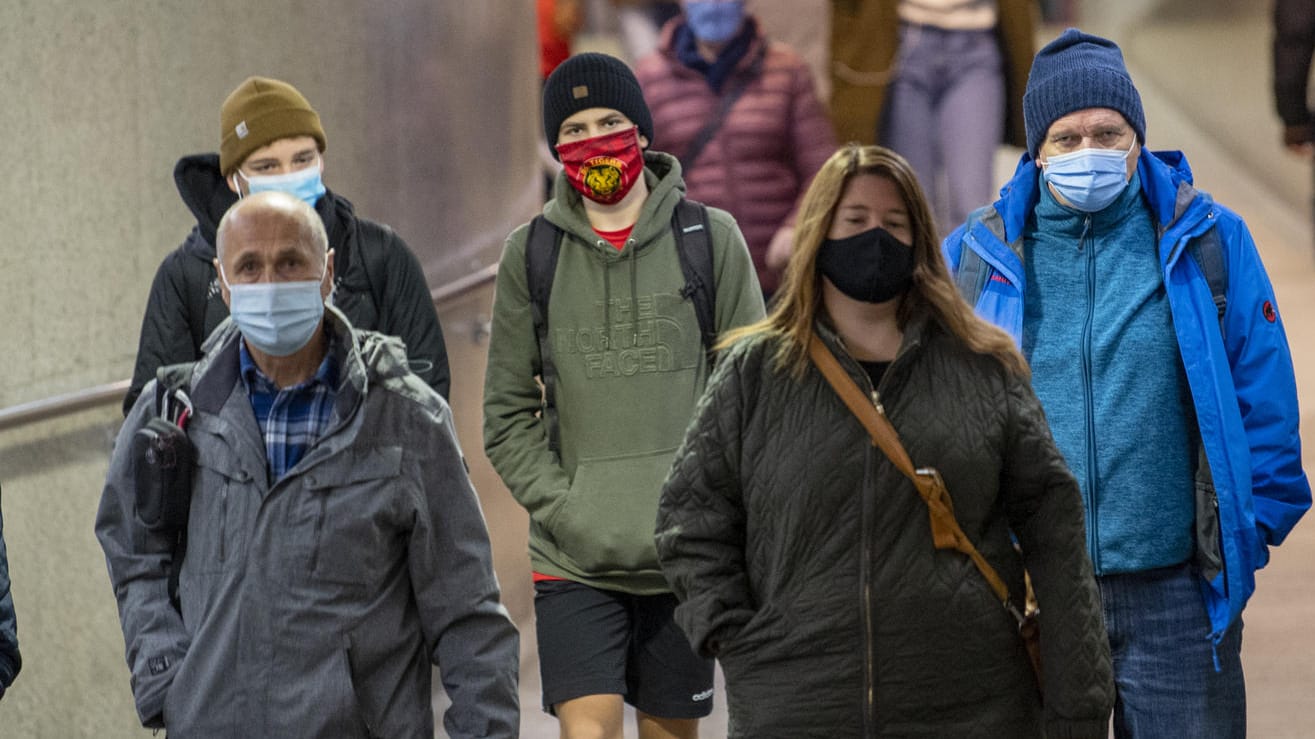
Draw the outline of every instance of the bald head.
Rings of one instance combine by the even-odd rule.
[[[328,250],[328,237],[320,217],[311,207],[301,200],[285,192],[271,191],[257,193],[240,199],[223,216],[217,230],[216,249],[219,262],[227,269],[226,253],[235,245],[253,242],[266,242],[275,239],[287,244],[295,244],[305,249],[311,261],[322,267]]]

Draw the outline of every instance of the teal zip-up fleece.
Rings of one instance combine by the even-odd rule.
[[[1088,548],[1097,575],[1142,571],[1185,562],[1193,552],[1195,444],[1191,400],[1156,247],[1156,230],[1142,193],[1140,178],[1136,173],[1118,200],[1097,213],[1083,213],[1059,204],[1045,185],[1023,238],[1026,276],[1022,347],[1033,369],[1033,385],[1046,411],[1054,437],[1081,486],[1086,511]]]
[[[671,225],[672,210],[685,193],[679,163],[668,154],[647,152],[645,178],[650,192],[629,239],[620,251],[597,235],[588,222],[582,198],[560,174],[543,215],[565,233],[548,306],[548,325],[558,378],[555,389],[560,431],[560,456],[549,449],[547,427],[541,420],[542,394],[536,378],[539,361],[524,263],[529,224],[509,234],[498,270],[484,397],[484,445],[490,461],[515,498],[530,514],[530,561],[535,571],[600,588],[638,594],[670,592],[655,555],[654,533],[659,492],[710,373],[692,301],[679,295],[684,282]],[[732,217],[723,210],[708,208],[716,285],[716,325],[718,333],[759,320],[764,314],[761,292],[746,244]]]

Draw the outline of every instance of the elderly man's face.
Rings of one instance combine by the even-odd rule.
[[[330,250],[327,254],[318,250],[315,245],[304,241],[304,234],[294,217],[277,209],[252,209],[233,221],[225,234],[224,249],[219,264],[228,283],[232,285],[277,282],[320,281],[322,295],[327,298],[332,285],[333,267]],[[230,302],[231,296],[227,286],[221,280],[221,287],[226,305]]]
[[[1121,150],[1125,152],[1133,148],[1126,161],[1128,179],[1136,169],[1141,147],[1133,147],[1137,134],[1121,113],[1110,108],[1088,108],[1068,114],[1056,120],[1049,128],[1039,148],[1037,160],[1039,164],[1045,163],[1052,157],[1088,148]]]

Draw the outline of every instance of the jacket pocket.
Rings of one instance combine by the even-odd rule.
[[[190,505],[187,544],[183,569],[199,575],[214,574],[230,570],[238,552],[242,551],[243,531],[241,525],[244,496],[250,494],[251,476],[231,459],[217,458],[209,459],[199,456]]]
[[[793,631],[786,613],[769,602],[756,610],[751,618],[740,628],[721,641],[717,654],[718,659],[730,658],[733,662],[736,656],[751,652],[770,651],[769,644],[781,642]]]
[[[305,475],[306,494],[297,508],[302,512],[293,528],[303,532],[309,541],[307,567],[313,580],[363,587],[378,583],[388,562],[394,559],[387,553],[404,546],[404,537],[397,536],[396,519],[405,518],[402,511],[396,509],[402,454],[400,446],[357,451],[316,467]]]
[[[586,573],[599,574],[657,569],[658,562],[655,543],[658,497],[675,452],[675,447],[658,451],[603,458],[583,459],[578,463],[569,492],[546,521],[546,526],[559,549]]]

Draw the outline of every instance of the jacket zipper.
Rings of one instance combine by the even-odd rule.
[[[1092,338],[1096,292],[1095,276],[1096,266],[1094,237],[1086,250],[1086,293],[1087,299],[1086,314],[1081,339],[1081,369],[1086,431],[1085,448],[1087,467],[1085,473],[1087,502],[1090,513],[1087,527],[1087,546],[1096,571],[1100,573],[1100,561],[1097,543],[1097,510],[1095,432],[1092,353]],[[1091,232],[1092,217],[1087,214],[1079,241],[1079,251],[1083,251]]]

